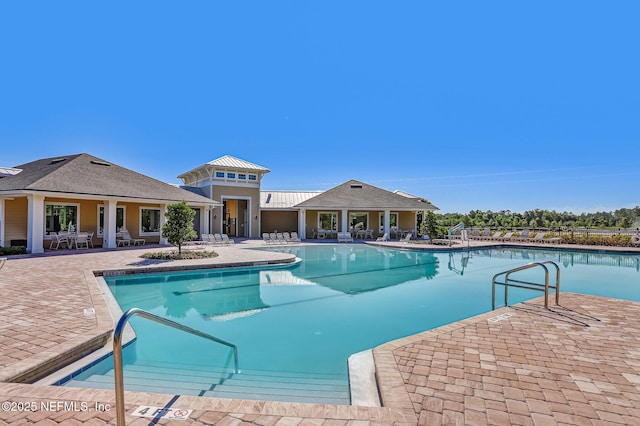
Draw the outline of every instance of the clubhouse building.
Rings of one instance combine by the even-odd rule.
[[[256,238],[267,232],[297,232],[302,239],[330,237],[340,232],[362,232],[362,236],[397,235],[403,230],[415,233],[419,216],[425,211],[438,209],[419,197],[399,191],[391,192],[353,179],[325,191],[270,191],[261,189],[262,178],[271,171],[262,166],[227,155],[204,164],[178,176],[183,182],[182,186],[168,184],[87,154],[77,154],[40,160],[13,167],[0,167],[0,246],[25,245],[30,253],[41,253],[50,243],[52,233],[71,229],[92,233],[92,245],[115,248],[118,235],[125,228],[133,238],[142,238],[151,243],[166,243],[159,230],[165,220],[164,212],[168,204],[184,201],[196,211],[194,227],[198,233],[225,233],[232,237]]]

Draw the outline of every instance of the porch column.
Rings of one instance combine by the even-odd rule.
[[[5,245],[5,199],[2,197],[0,197],[0,247],[4,247]]]
[[[386,233],[388,238],[390,238],[390,210],[384,210],[384,233]]]
[[[117,202],[114,200],[104,200],[104,216],[103,239],[103,248],[116,248],[116,238],[117,226],[116,222],[117,210]]]
[[[349,232],[348,215],[348,210],[346,209],[342,209],[342,233],[346,233]]]
[[[210,213],[211,209],[207,206],[208,207],[202,207],[201,209],[200,222],[200,233],[209,233],[208,228],[209,230]],[[201,235],[197,235],[197,239],[201,239]]]
[[[163,225],[166,224],[167,220],[166,215],[167,210],[167,206],[166,204],[162,204],[161,206],[160,204],[160,229],[162,229]],[[167,238],[162,236],[162,231],[160,231],[160,239],[159,243],[162,245],[167,245],[169,244]]]
[[[298,212],[298,235],[302,240],[306,239],[306,210],[301,208]]]
[[[44,253],[43,240],[45,229],[44,217],[45,213],[44,204],[44,196],[37,194],[28,195],[28,215],[27,238],[27,252],[32,253]]]

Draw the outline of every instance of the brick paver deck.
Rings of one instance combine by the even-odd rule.
[[[127,413],[139,405],[166,406],[194,410],[188,421],[177,424],[265,425],[527,424],[639,424],[640,414],[640,304],[591,296],[563,294],[560,308],[544,309],[538,300],[487,314],[382,345],[373,351],[384,408],[219,399],[126,392]],[[110,337],[114,321],[95,282],[92,270],[145,269],[177,264],[142,260],[138,255],[153,248],[98,251],[60,255],[28,256],[10,259],[0,273],[0,382],[0,402],[14,401],[14,406],[1,406],[0,421],[9,424],[115,424],[114,392],[14,383],[33,381],[44,373],[47,365],[65,363],[103,345]],[[285,261],[289,255],[222,246],[216,259],[178,262],[185,267],[214,264]],[[150,425],[151,419],[127,416],[128,424]],[[36,403],[37,410],[17,411],[18,403]],[[511,317],[495,322],[487,321],[500,313],[511,313]],[[78,410],[56,405],[58,401],[77,404]]]

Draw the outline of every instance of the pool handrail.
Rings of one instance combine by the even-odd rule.
[[[544,304],[546,309],[548,306],[548,297],[549,289],[555,289],[555,301],[556,305],[559,305],[560,284],[560,268],[554,261],[544,261],[542,262],[534,262],[499,273],[494,275],[492,282],[492,310],[496,310],[496,305],[495,300],[496,296],[496,292],[495,288],[496,284],[505,286],[505,307],[508,306],[508,288],[513,287],[527,289],[537,291],[543,291],[545,294]],[[510,274],[516,272],[536,267],[539,266],[543,268],[545,272],[545,283],[543,284],[511,279],[509,279]],[[549,271],[545,264],[550,264],[554,266],[556,270],[556,282],[555,286],[549,285]],[[505,275],[505,282],[498,282],[497,280],[500,275]]]
[[[125,425],[124,392],[122,355],[122,335],[125,327],[130,318],[136,315],[185,332],[228,346],[232,348],[234,352],[235,374],[239,373],[238,364],[238,355],[237,346],[231,343],[211,335],[149,312],[139,308],[131,308],[122,315],[114,329],[113,340],[114,373],[116,404],[116,417],[117,425]]]

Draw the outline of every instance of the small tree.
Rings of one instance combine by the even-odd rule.
[[[432,211],[424,211],[423,219],[420,225],[420,233],[423,235],[428,235],[432,238],[437,237],[437,219],[435,213]]]
[[[183,200],[182,202],[168,205],[165,215],[167,222],[163,224],[161,229],[163,237],[167,238],[168,242],[178,247],[178,254],[181,255],[181,245],[185,242],[198,237],[193,227],[193,219],[195,215],[195,211],[188,206]]]

